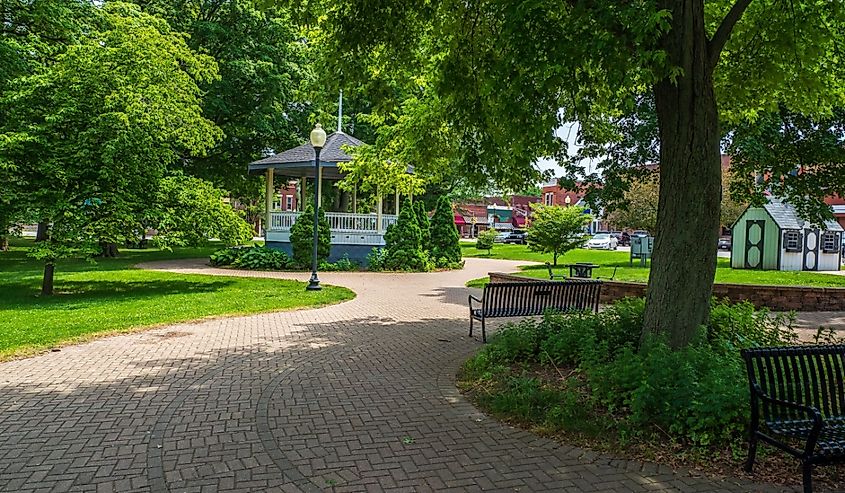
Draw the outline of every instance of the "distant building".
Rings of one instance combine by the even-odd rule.
[[[502,231],[525,228],[529,221],[530,211],[530,204],[540,202],[540,197],[518,195],[510,197],[508,201],[500,197],[489,197],[476,201],[459,203],[455,204],[455,223],[462,237],[473,238],[480,232],[487,229],[494,229]]]
[[[607,224],[601,219],[603,215],[601,211],[592,211],[585,199],[585,194],[580,190],[575,191],[563,189],[556,182],[542,187],[541,197],[543,205],[552,206],[577,206],[584,207],[586,213],[592,214],[593,219],[588,227],[588,232],[592,234],[598,231],[603,231],[607,230]]]

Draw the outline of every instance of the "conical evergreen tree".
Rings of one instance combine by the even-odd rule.
[[[419,227],[417,217],[411,202],[406,200],[402,205],[399,217],[389,234],[385,238],[387,252],[385,262],[385,268],[392,270],[428,270],[427,258],[421,247],[422,232]]]
[[[313,205],[308,204],[303,212],[297,219],[290,230],[290,242],[291,240],[293,258],[296,265],[303,268],[310,267],[312,261],[313,239],[313,220],[314,210]],[[325,261],[330,257],[331,239],[330,227],[322,207],[319,212],[318,247],[318,263]]]
[[[424,202],[421,199],[414,203],[414,210],[416,214],[418,225],[421,231],[421,246],[423,250],[429,250],[431,237],[430,226],[430,222]]]
[[[460,262],[461,258],[461,250],[459,242],[459,234],[456,226],[454,222],[454,216],[451,203],[445,195],[438,199],[436,210],[431,220],[431,232],[430,247],[431,257],[435,262],[438,267],[445,267],[452,263]]]

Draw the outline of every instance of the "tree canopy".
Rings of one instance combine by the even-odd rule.
[[[266,150],[280,151],[300,144],[310,130],[309,115],[314,109],[307,99],[309,85],[313,83],[311,65],[308,60],[310,44],[305,43],[301,30],[284,8],[276,6],[261,6],[250,0],[231,0],[216,2],[193,0],[136,0],[145,12],[165,18],[174,30],[188,34],[186,41],[191,50],[211,56],[217,61],[219,78],[200,82],[204,94],[201,105],[204,115],[222,131],[222,136],[213,147],[202,153],[185,153],[182,163],[186,172],[214,183],[240,198],[257,199],[262,189],[259,177],[248,177],[245,171],[246,164],[261,157]]]
[[[220,138],[220,130],[202,114],[200,84],[217,78],[217,65],[211,57],[194,52],[186,43],[184,35],[174,32],[164,20],[141,12],[135,5],[111,2],[90,15],[93,20],[84,36],[39,68],[10,81],[0,100],[0,137],[0,156],[14,167],[10,188],[33,217],[52,225],[48,241],[40,243],[34,254],[50,263],[75,249],[90,250],[96,242],[119,242],[138,236],[168,165],[185,152],[200,154]]]
[[[594,157],[605,155],[588,181],[604,181],[599,189],[613,191],[616,171],[640,164],[647,157],[660,163],[661,184],[654,256],[643,333],[665,333],[674,347],[684,346],[708,317],[715,267],[721,190],[720,143],[732,130],[781,108],[814,118],[829,116],[842,105],[845,87],[840,57],[845,16],[840,2],[805,0],[777,3],[748,0],[658,0],[651,2],[584,1],[538,2],[476,0],[471,2],[386,0],[375,4],[361,0],[327,4],[326,31],[339,48],[345,77],[356,77],[358,57],[373,52],[390,62],[391,75],[414,74],[422,51],[428,55],[423,75],[436,95],[429,97],[461,144],[452,165],[464,175],[493,177],[503,188],[519,188],[537,177],[534,159],[549,155],[566,164],[570,179],[586,175],[568,150],[566,140],[556,136],[553,129],[573,120],[580,123],[579,140]]]

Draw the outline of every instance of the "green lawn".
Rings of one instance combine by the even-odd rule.
[[[215,248],[179,249],[169,252],[154,250],[122,250],[120,258],[99,260],[94,264],[80,259],[60,262],[56,268],[55,284],[56,294],[51,297],[39,297],[42,264],[25,257],[28,241],[16,240],[10,252],[0,253],[0,360],[23,355],[108,333],[130,331],[139,328],[216,316],[244,314],[326,305],[353,298],[355,294],[346,288],[326,286],[320,292],[306,292],[304,283],[274,279],[245,278],[222,276],[191,275],[146,271],[132,267],[139,262],[167,259],[207,257]]]
[[[808,272],[762,271],[753,270],[731,269],[727,258],[719,258],[716,279],[716,283],[727,283],[773,285],[845,287],[845,276]],[[559,258],[557,263],[564,264],[580,262],[591,262],[602,266],[593,270],[593,276],[609,279],[617,267],[614,280],[638,282],[647,282],[650,269],[639,267],[636,260],[633,267],[629,265],[629,252],[576,249]],[[522,260],[537,262],[551,262],[552,255],[532,252],[524,245],[495,245],[489,257],[486,252],[476,249],[473,244],[462,243],[462,252],[464,257],[497,258],[501,259]],[[548,278],[548,272],[545,265],[521,267],[524,275],[541,278]],[[466,286],[481,287],[487,282],[487,277],[469,281]],[[568,268],[561,265],[554,269],[555,273],[568,275]]]

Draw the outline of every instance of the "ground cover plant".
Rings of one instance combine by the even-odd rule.
[[[729,259],[720,257],[717,261],[716,283],[834,287],[845,287],[845,276],[811,272],[766,271],[739,269],[731,269]],[[593,276],[608,280],[612,275],[615,281],[647,282],[651,269],[639,267],[637,260],[631,267],[628,252],[600,251],[581,249],[575,249],[567,253],[559,263],[564,264],[583,262],[595,263],[602,266],[593,270]],[[548,279],[548,270],[543,263],[552,260],[550,255],[531,251],[523,245],[497,245],[490,256],[492,258],[537,262],[542,265],[524,265],[520,274],[532,277]],[[487,253],[477,250],[472,243],[462,242],[463,257],[487,257]],[[487,283],[487,277],[469,281],[467,285],[471,287],[480,287]],[[555,273],[568,275],[568,268],[562,265],[552,269]]]
[[[79,259],[62,261],[56,276],[56,294],[51,297],[39,297],[42,264],[26,257],[26,251],[32,244],[27,241],[13,240],[11,251],[0,253],[0,349],[0,360],[26,354],[103,334],[128,331],[143,327],[200,319],[205,317],[254,313],[325,305],[352,298],[354,294],[345,288],[324,286],[322,291],[307,293],[302,282],[269,279],[180,274],[142,270],[132,267],[139,262],[169,259],[206,257],[217,247],[201,248],[177,248],[170,252],[152,249],[140,250],[122,250],[119,258],[98,260],[95,264]]]
[[[642,299],[624,299],[598,313],[589,312],[564,315],[548,311],[540,320],[529,319],[503,327],[478,353],[466,362],[459,377],[459,386],[476,405],[499,418],[560,440],[618,454],[723,472],[738,476],[745,455],[749,408],[748,384],[739,349],[761,345],[789,345],[798,342],[791,316],[759,311],[747,303],[712,302],[709,326],[701,328],[690,346],[672,351],[664,338],[656,336],[642,338],[639,330],[645,305]],[[800,484],[798,463],[767,448],[755,477]],[[817,469],[829,481],[837,471]],[[821,342],[831,342],[830,336],[821,337]]]

